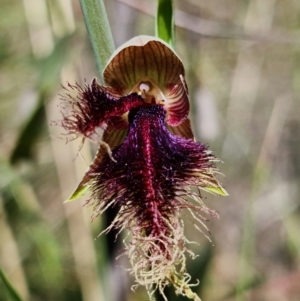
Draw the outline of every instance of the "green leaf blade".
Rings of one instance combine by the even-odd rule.
[[[6,276],[0,266],[0,279],[4,284],[6,288],[9,295],[13,301],[22,301],[22,299],[19,294],[15,289]]]
[[[174,38],[174,22],[173,9],[173,5],[172,0],[158,0],[158,4],[156,18],[156,25],[155,30],[156,36],[160,38],[166,42],[174,48],[175,39]]]

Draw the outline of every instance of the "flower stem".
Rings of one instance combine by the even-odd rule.
[[[113,52],[115,48],[113,39],[108,20],[103,0],[80,0],[80,2],[85,22],[97,65],[97,68],[102,81],[102,72],[105,66]]]

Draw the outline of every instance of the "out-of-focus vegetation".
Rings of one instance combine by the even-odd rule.
[[[296,301],[300,299],[300,159],[299,153],[300,145],[300,2],[279,0],[222,1],[180,0],[174,2],[176,30],[176,49],[185,64],[192,105],[191,115],[198,140],[209,143],[215,154],[225,162],[220,167],[226,176],[222,179],[230,196],[225,198],[207,196],[206,203],[221,213],[221,219],[208,221],[214,246],[200,236],[187,221],[186,227],[190,240],[201,242],[195,247],[200,256],[187,264],[192,276],[202,281],[196,289],[204,300],[217,301],[233,300]],[[129,290],[132,280],[120,266],[127,265],[125,258],[114,260],[118,253],[111,242],[104,237],[96,238],[106,222],[102,217],[90,223],[91,209],[83,206],[84,199],[66,204],[62,204],[73,190],[91,161],[95,148],[86,143],[78,154],[80,141],[66,143],[59,128],[49,125],[60,117],[58,106],[61,84],[88,81],[98,75],[81,13],[79,0],[1,0],[0,19],[0,141],[0,266],[6,277],[24,300],[81,300],[85,301],[106,300],[149,300],[143,288],[134,293]],[[116,46],[139,34],[154,34],[156,1],[119,0],[105,2]],[[12,300],[5,284],[0,279],[0,300]]]

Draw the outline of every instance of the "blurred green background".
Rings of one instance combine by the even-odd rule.
[[[176,30],[176,50],[185,65],[192,106],[191,115],[194,130],[198,140],[209,144],[215,155],[225,162],[219,166],[226,176],[221,179],[230,196],[225,198],[206,196],[206,204],[220,213],[220,220],[209,220],[208,225],[212,234],[213,246],[186,221],[186,231],[190,240],[198,241],[201,245],[193,247],[200,256],[188,265],[188,271],[202,282],[195,289],[205,301],[269,301],[300,301],[300,101],[300,2],[296,0],[209,0],[174,1]],[[60,119],[59,93],[63,93],[60,84],[90,81],[97,73],[78,0],[0,0],[0,189],[0,267],[24,300],[43,301],[61,300],[70,301],[104,301],[149,300],[143,287],[134,293],[129,289],[133,281],[120,266],[129,266],[125,258],[114,260],[118,253],[106,237],[95,239],[106,221],[100,218],[90,223],[91,208],[83,207],[85,199],[63,204],[81,178],[92,159],[95,148],[87,143],[78,153],[80,141],[66,143],[59,128],[51,125],[51,121]],[[105,3],[116,46],[139,34],[154,35],[155,0],[110,0]],[[12,300],[4,283],[0,278],[0,301]],[[170,300],[180,300],[171,295]]]

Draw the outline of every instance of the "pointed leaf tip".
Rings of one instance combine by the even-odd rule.
[[[73,201],[77,199],[86,193],[90,186],[91,185],[85,185],[83,186],[79,185],[72,194],[66,201],[63,202],[66,203]]]
[[[229,195],[225,189],[223,187],[219,186],[220,187],[208,187],[202,188],[206,191],[217,195],[223,196],[227,196]]]

